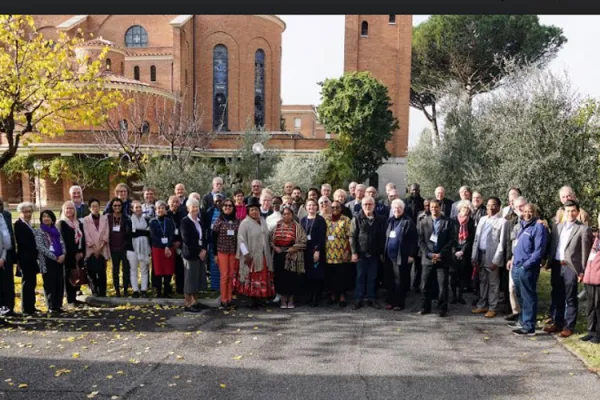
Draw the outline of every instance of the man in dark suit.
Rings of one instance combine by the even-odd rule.
[[[545,327],[544,331],[548,333],[560,332],[560,337],[568,337],[572,335],[575,328],[578,311],[578,282],[582,281],[584,271],[593,242],[591,229],[578,220],[580,209],[577,201],[569,200],[564,203],[564,211],[566,215],[566,222],[559,223],[552,232],[550,257],[552,257],[551,268],[552,297],[555,308],[553,318],[554,324]]]
[[[439,200],[431,200],[429,206],[431,215],[425,217],[419,222],[418,235],[418,241],[422,256],[423,275],[422,280],[423,295],[421,309],[419,314],[423,315],[431,312],[432,297],[432,287],[434,280],[434,276],[437,276],[438,286],[439,290],[437,306],[440,317],[446,316],[448,307],[448,299],[449,267],[452,262],[452,250],[454,246],[455,238],[454,225],[450,219],[441,213],[441,204]]]
[[[214,177],[212,183],[212,191],[208,193],[203,197],[201,206],[202,210],[206,211],[211,208],[214,204],[214,197],[217,193],[223,195],[223,199],[228,197],[223,191],[223,185],[224,183],[222,177]]]
[[[441,186],[438,186],[435,190],[435,197],[440,203],[441,208],[441,212],[447,217],[450,218],[453,204],[452,200],[445,198],[445,188]]]
[[[420,194],[420,185],[414,182],[410,187],[410,195],[403,200],[406,206],[405,210],[405,214],[411,218],[416,225],[417,223],[417,219],[420,213],[425,210],[424,201]]]
[[[2,216],[6,230],[3,234],[9,235],[3,248],[7,250],[5,263],[0,270],[0,307],[4,307],[8,310],[5,314],[5,316],[13,316],[14,314],[15,297],[14,280],[14,265],[16,261],[15,244],[15,240],[12,221],[12,214],[4,209],[4,202],[0,197],[0,212]]]

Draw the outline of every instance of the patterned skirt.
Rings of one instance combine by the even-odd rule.
[[[266,260],[264,258],[262,271],[256,272],[252,266],[245,282],[240,282],[236,275],[234,285],[236,293],[250,297],[263,298],[275,297],[275,292],[273,274],[268,268]]]

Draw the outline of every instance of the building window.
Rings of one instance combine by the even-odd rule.
[[[121,60],[120,67],[121,68],[119,72],[120,74],[124,74],[124,62],[122,61]]]
[[[157,81],[156,80],[156,68],[154,65],[150,67],[150,80],[153,82]]]
[[[389,24],[395,24],[396,22],[396,15],[391,14],[390,16],[389,14]]]
[[[294,118],[294,128],[296,129],[300,129],[301,127],[301,118]]]
[[[265,118],[265,54],[262,49],[258,49],[255,54],[255,90],[254,113],[254,121],[256,127],[263,127]]]
[[[128,129],[128,121],[124,119],[119,121],[119,128],[121,133],[127,133]]]
[[[216,131],[228,131],[228,115],[227,111],[228,93],[228,51],[226,46],[219,44],[213,48],[213,129]]]
[[[105,63],[106,71],[111,71],[112,67],[112,63],[110,58],[107,58]]]
[[[188,84],[188,72],[186,68],[185,73],[185,85],[187,88]]]
[[[134,25],[129,28],[126,32],[125,37],[125,47],[148,47],[148,35],[146,30],[142,26],[138,25]]]
[[[368,37],[368,29],[369,31],[368,23],[367,21],[363,21],[361,25],[361,36],[364,37]]]
[[[140,70],[139,66],[134,66],[134,79],[136,80],[140,80]]]
[[[150,123],[147,121],[142,122],[141,133],[149,133],[150,131]]]

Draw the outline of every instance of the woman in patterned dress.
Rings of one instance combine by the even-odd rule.
[[[326,219],[327,228],[326,233],[325,255],[326,268],[326,280],[331,291],[330,303],[334,304],[339,297],[339,307],[345,307],[347,304],[345,295],[347,291],[352,289],[353,275],[350,265],[351,257],[350,243],[351,231],[351,220],[342,214],[342,204],[335,200],[331,205],[332,215]]]

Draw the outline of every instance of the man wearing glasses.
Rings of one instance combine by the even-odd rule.
[[[262,182],[259,180],[253,180],[251,183],[251,193],[247,196],[244,199],[244,204],[248,205],[248,201],[252,198],[256,198],[255,199],[258,203],[260,200],[262,189]]]

